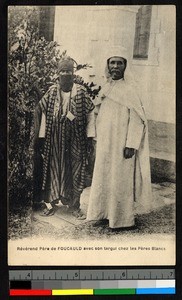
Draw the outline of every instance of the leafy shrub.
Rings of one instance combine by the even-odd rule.
[[[9,34],[8,38],[9,44],[8,71],[8,95],[9,111],[8,113],[9,123],[9,195],[10,207],[19,204],[25,205],[30,203],[32,196],[33,184],[32,180],[33,176],[33,130],[34,110],[37,103],[45,92],[54,79],[57,63],[61,56],[56,42],[47,42],[44,37],[39,37],[38,27],[39,19],[38,8],[32,7],[10,7],[9,12]]]

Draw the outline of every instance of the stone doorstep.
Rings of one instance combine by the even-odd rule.
[[[152,189],[152,192],[154,204],[154,209],[155,211],[167,205],[175,204],[175,200],[174,196],[170,198],[171,197],[166,197],[170,195],[165,195],[165,192],[164,194],[160,194],[160,189],[156,190],[158,189]]]
[[[150,158],[162,160],[171,162],[175,165],[176,158],[175,154],[164,152],[166,151],[157,151],[156,149],[156,152],[150,152]]]
[[[159,188],[153,187],[153,186],[152,184],[152,189],[155,193],[156,190],[158,192],[160,196],[162,196],[170,198],[170,197],[174,198],[175,193],[175,189],[171,187],[167,187],[161,186]]]
[[[158,191],[165,190],[167,188],[171,188],[173,192],[174,189],[174,186],[169,186],[171,185],[167,186],[163,186],[161,183],[160,185],[156,183],[152,183],[152,190],[154,191]]]
[[[153,183],[154,182],[159,181],[160,183],[161,179],[164,181],[168,182],[175,183],[176,178],[175,169],[175,162],[157,158],[150,157],[151,175]]]

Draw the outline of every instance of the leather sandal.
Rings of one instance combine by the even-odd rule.
[[[109,220],[105,219],[100,219],[102,220],[99,220],[92,224],[94,225],[91,226],[96,227],[107,225],[109,224]]]
[[[52,207],[51,209],[48,209],[47,207],[45,208],[44,209],[39,215],[41,216],[48,217],[54,215],[55,211],[56,210]]]
[[[72,215],[78,219],[79,220],[85,220],[86,219],[86,215],[80,210],[82,209],[76,209],[78,210],[74,210],[72,213]]]

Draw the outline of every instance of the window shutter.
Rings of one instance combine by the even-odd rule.
[[[149,42],[150,32],[151,19],[152,7],[151,5],[145,5],[141,6],[137,14],[136,19],[135,39],[134,43],[134,47],[133,58],[136,59],[147,59],[148,57]]]

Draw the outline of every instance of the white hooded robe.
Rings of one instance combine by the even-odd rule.
[[[151,182],[149,158],[148,140],[147,123],[143,107],[134,87],[125,80],[121,79],[119,80],[109,80],[101,91],[103,96],[95,103],[98,114],[96,124],[97,143],[95,164],[87,214],[87,220],[95,220],[108,219],[110,228],[130,227],[134,225],[134,205],[135,201],[139,205],[141,213],[145,213],[150,211],[152,207],[151,196]],[[124,147],[135,148],[135,155],[130,159],[124,159]]]

